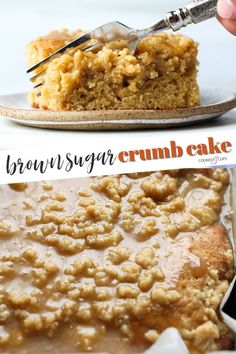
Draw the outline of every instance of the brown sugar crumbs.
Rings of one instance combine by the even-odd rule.
[[[174,326],[178,329],[191,353],[198,354],[213,350],[230,348],[232,336],[219,317],[218,308],[233,275],[233,255],[227,232],[221,223],[222,209],[227,202],[226,197],[230,181],[228,172],[223,169],[179,170],[148,173],[99,177],[47,183],[1,186],[0,231],[0,353],[40,353],[43,345],[44,352],[70,353],[93,351],[126,354],[141,353],[155,342],[164,329]]]

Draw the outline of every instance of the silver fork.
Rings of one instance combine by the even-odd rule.
[[[217,4],[218,0],[194,0],[186,5],[186,6],[178,10],[169,12],[165,17],[153,26],[147,29],[139,30],[131,28],[119,22],[113,22],[103,25],[92,31],[85,34],[66,45],[38,63],[27,70],[27,74],[41,67],[48,62],[73,48],[85,45],[88,41],[92,40],[94,41],[80,50],[85,51],[91,51],[98,50],[104,44],[108,42],[120,40],[126,40],[131,50],[135,52],[138,44],[142,39],[152,34],[169,29],[176,31],[192,23],[196,24],[204,21],[216,16],[217,14]],[[34,84],[41,76],[43,79],[43,76],[46,70],[44,70],[30,79]],[[43,80],[35,85],[34,88],[37,88],[43,85]]]

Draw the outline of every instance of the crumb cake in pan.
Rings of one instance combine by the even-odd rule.
[[[192,354],[202,354],[213,350],[232,349],[234,337],[220,319],[218,308],[233,276],[233,254],[227,230],[223,225],[225,205],[230,203],[227,196],[229,191],[229,176],[227,171],[222,169],[181,170],[123,175],[52,182],[0,186],[1,203],[0,212],[0,353],[21,354],[42,353],[56,353],[107,352],[111,354],[133,354],[142,353],[154,343],[166,328],[176,326]]]
[[[126,42],[114,42],[106,44],[98,53],[83,52],[78,48],[55,59],[45,66],[44,85],[30,93],[29,100],[33,107],[38,108],[57,111],[86,110],[115,110],[142,109],[146,110],[171,109],[197,106],[200,102],[197,80],[197,44],[191,39],[182,35],[160,33],[146,38],[141,41],[134,56],[128,48]],[[40,38],[29,44],[27,48],[27,59],[29,67],[40,61],[83,33],[70,33],[66,31],[59,31]],[[41,91],[41,96],[37,95]]]

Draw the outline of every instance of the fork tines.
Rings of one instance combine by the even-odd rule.
[[[46,64],[57,57],[65,53],[73,48],[75,48],[84,44],[92,39],[92,37],[91,33],[87,33],[69,43],[52,54],[27,70],[27,73],[30,73],[36,70],[44,67],[44,64]],[[36,88],[42,86],[44,82],[37,82],[40,77],[44,78],[43,77],[46,71],[44,68],[41,72],[31,78],[30,81],[37,84],[33,87]],[[82,49],[82,51],[90,51],[95,49],[99,47],[101,45],[97,42],[95,42]]]

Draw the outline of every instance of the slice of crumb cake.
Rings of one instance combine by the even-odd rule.
[[[84,52],[77,48],[51,61],[45,68],[44,85],[30,93],[29,100],[33,107],[58,111],[84,110],[131,109],[171,109],[197,106],[200,100],[197,79],[197,62],[198,46],[192,39],[182,35],[160,33],[148,37],[141,41],[134,55],[127,47],[125,42],[114,42],[106,44],[98,53]],[[40,61],[81,34],[82,32],[71,33],[66,31],[54,32],[45,37],[41,37],[28,45],[27,50],[28,65],[31,66]],[[40,91],[41,95],[36,95]]]

